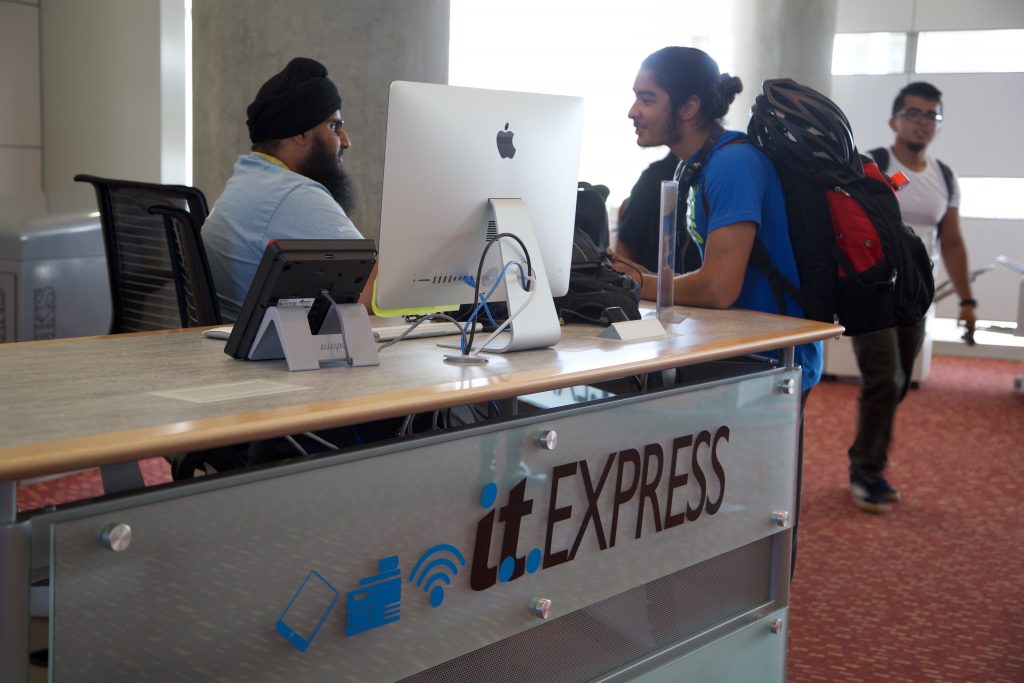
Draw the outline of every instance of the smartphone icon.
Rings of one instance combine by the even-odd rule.
[[[288,642],[301,652],[306,652],[338,600],[339,594],[317,571],[311,570],[305,578],[280,617],[276,625],[277,632]]]

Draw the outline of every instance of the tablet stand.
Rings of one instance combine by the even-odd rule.
[[[522,240],[529,253],[537,292],[522,311],[509,324],[510,334],[500,336],[482,350],[490,352],[503,352],[550,347],[559,341],[561,332],[558,316],[554,305],[540,247],[536,239],[525,202],[521,199],[503,199],[491,198],[489,204],[498,233],[510,233]],[[510,315],[520,310],[531,294],[521,287],[517,271],[510,268],[498,293],[504,295]],[[499,267],[512,260],[521,264],[525,273],[526,257],[518,243],[509,239],[500,239],[494,246],[499,252]],[[495,342],[507,337],[507,344],[496,347]]]
[[[272,306],[267,309],[256,334],[249,356],[250,360],[286,359],[289,371],[317,370],[323,361],[344,361],[352,367],[380,365],[367,312],[361,304],[332,304],[317,335],[311,334],[307,317],[308,309],[304,306]]]

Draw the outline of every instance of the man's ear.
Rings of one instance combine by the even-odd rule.
[[[692,96],[686,100],[679,110],[679,122],[682,123],[686,121],[694,119],[699,113],[701,108],[701,102],[699,96]]]
[[[315,133],[315,129],[311,129],[290,138],[299,148],[307,148],[313,144]]]
[[[890,129],[894,132],[896,132],[897,128],[896,127],[896,117],[891,117],[889,120],[889,125]]]

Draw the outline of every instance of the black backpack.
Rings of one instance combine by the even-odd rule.
[[[629,320],[638,320],[641,316],[639,309],[640,287],[636,280],[614,269],[604,251],[600,250],[588,234],[580,228],[575,228],[572,259],[567,295],[553,299],[557,313],[566,323],[579,321],[603,324],[612,322],[605,313],[607,308],[620,307]]]
[[[785,294],[800,304],[806,318],[843,324],[849,336],[918,322],[932,303],[934,288],[930,259],[922,241],[903,223],[893,184],[871,159],[858,154],[847,119],[838,106],[818,92],[787,79],[765,80],[762,95],[757,96],[748,128],[749,140],[773,159],[785,196],[790,238],[801,283],[798,288],[774,267],[764,246],[756,239],[750,263],[761,270],[770,282],[781,312],[786,312]]]
[[[576,201],[575,222],[575,228],[585,232],[602,253],[609,247],[609,222],[606,204],[610,191],[606,185],[593,185],[587,182],[579,181]]]

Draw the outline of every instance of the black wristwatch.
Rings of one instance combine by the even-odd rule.
[[[977,301],[973,298],[969,298],[960,300],[960,307],[967,306],[977,307]]]

